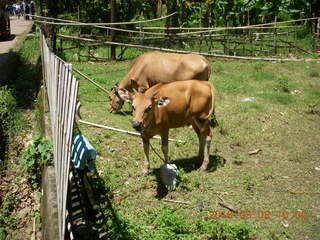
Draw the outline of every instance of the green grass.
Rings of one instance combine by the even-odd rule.
[[[198,141],[195,133],[190,128],[170,129],[170,137],[186,141],[186,143],[170,143],[169,150],[171,161],[180,167],[180,183],[175,191],[166,193],[159,183],[157,175],[162,161],[151,151],[151,173],[145,177],[141,172],[143,155],[143,150],[140,138],[95,128],[80,124],[80,129],[97,150],[97,168],[104,183],[110,190],[110,201],[119,218],[118,224],[105,220],[103,226],[110,231],[111,236],[122,236],[117,239],[301,239],[306,236],[314,240],[320,233],[316,223],[319,219],[319,188],[317,183],[318,173],[314,168],[320,165],[318,143],[320,142],[319,115],[320,106],[318,89],[320,84],[316,76],[320,71],[319,65],[314,63],[280,63],[213,60],[211,80],[217,88],[217,109],[216,114],[220,125],[215,130],[211,150],[210,169],[206,172],[198,172],[193,166],[198,149]],[[84,120],[124,129],[131,130],[130,106],[126,103],[123,109],[128,115],[115,115],[107,112],[108,103],[106,94],[96,88],[85,80],[79,78],[80,82],[79,98],[82,104],[82,116]],[[74,63],[74,67],[79,69],[108,89],[123,79],[130,65],[130,61],[103,63]],[[230,218],[208,219],[211,211],[227,211],[217,203],[219,195],[228,203],[238,208],[241,212]],[[187,205],[165,202],[162,198],[191,202]],[[153,147],[161,154],[160,140],[152,140]],[[307,217],[299,219],[299,210],[306,211]],[[252,97],[254,102],[242,102],[245,97]],[[249,151],[261,149],[257,154],[249,155]],[[249,211],[250,217],[245,219],[244,211]],[[298,90],[302,93],[290,94],[292,90]],[[288,214],[288,219],[284,218],[284,213]]]

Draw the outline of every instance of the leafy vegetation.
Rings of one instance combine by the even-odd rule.
[[[168,13],[178,12],[174,19],[168,19],[167,26],[229,26],[234,26],[256,24],[266,21],[273,21],[276,16],[279,20],[283,20],[312,17],[319,15],[320,8],[316,1],[312,0],[293,0],[295,1],[285,0],[268,1],[258,0],[243,0],[239,1],[231,0],[222,0],[218,1],[208,0],[174,0],[170,1],[156,0],[133,0],[121,1],[117,0],[115,3],[118,21],[130,21],[143,18],[147,19],[159,17],[164,10]],[[106,22],[110,21],[111,15],[112,1],[97,0],[92,2],[86,0],[72,1],[59,0],[54,2],[47,0],[36,0],[39,11],[46,8],[49,9],[49,15],[54,16],[68,12],[69,16],[74,19],[80,18],[81,21],[88,22]]]
[[[22,171],[27,175],[28,180],[34,189],[39,188],[39,184],[41,181],[41,175],[43,167],[44,166],[52,163],[53,154],[52,150],[52,146],[50,142],[44,139],[43,139],[41,135],[33,135],[31,142],[28,147],[23,153],[21,158],[19,158],[22,167]]]
[[[16,106],[16,102],[11,90],[6,87],[8,86],[2,86],[4,87],[0,87],[0,175],[6,165],[5,158],[6,151],[9,140],[12,135],[15,131],[17,124],[16,126],[17,113]]]

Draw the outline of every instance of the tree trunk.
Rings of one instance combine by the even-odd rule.
[[[162,15],[162,0],[157,0],[157,17],[161,17]]]

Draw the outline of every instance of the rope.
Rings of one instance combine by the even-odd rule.
[[[94,27],[114,30],[118,31],[122,31],[136,33],[144,34],[167,35],[163,33],[152,33],[148,32],[132,31],[123,29],[106,27],[105,26],[123,25],[132,24],[140,24],[155,21],[161,20],[172,16],[176,14],[176,12],[172,13],[172,14],[159,18],[141,21],[129,22],[105,23],[86,23],[69,20],[60,19],[56,18],[51,18],[34,15],[28,14],[35,18],[60,21],[63,23],[40,21],[36,20],[35,22],[40,23],[56,25],[79,26],[90,26]],[[163,29],[170,30],[199,30],[199,31],[184,33],[176,33],[176,35],[188,35],[205,33],[212,32],[230,30],[245,29],[270,28],[265,26],[278,24],[279,25],[286,23],[290,23],[307,21],[311,20],[320,19],[319,17],[311,17],[313,18],[308,18],[278,22],[275,22],[260,24],[246,26],[232,27],[205,28],[182,28],[178,27],[168,28],[153,28],[159,30]],[[269,27],[272,28],[286,28],[290,26],[277,26],[275,27]],[[151,29],[149,26],[145,29]]]
[[[149,143],[150,146],[153,152],[164,162],[166,162],[164,158],[160,156],[160,155],[153,147],[151,143]]]
[[[109,27],[94,25],[88,25],[84,23],[69,23],[71,24],[65,23],[50,22],[44,21],[34,20],[35,23],[47,24],[54,25],[59,25],[66,26],[64,25],[75,26],[89,26],[104,29],[112,30],[122,32],[135,33],[139,34],[143,34],[148,35],[146,34],[153,35],[159,35],[164,36],[168,34],[156,32],[146,32],[130,30],[118,28],[113,27]]]
[[[81,120],[77,120],[81,123],[95,127],[102,128],[110,130],[112,130],[124,133],[131,135],[137,136],[141,136],[141,134],[136,132],[129,131],[117,128],[115,128],[99,124],[93,123],[87,121]],[[185,141],[173,139],[169,138],[168,140],[170,141],[182,143],[185,143]],[[154,136],[153,139],[161,139],[161,137],[159,136]]]
[[[237,56],[227,55],[217,54],[202,52],[196,52],[181,50],[176,50],[165,48],[157,47],[153,47],[136,44],[118,43],[119,42],[104,41],[86,38],[82,38],[74,36],[65,35],[61,35],[59,34],[56,36],[63,38],[75,40],[79,40],[91,42],[97,42],[102,43],[108,45],[124,46],[143,49],[155,50],[167,52],[184,53],[191,53],[198,54],[209,57],[216,57],[232,59],[245,60],[256,60],[282,62],[303,62],[307,60],[303,59],[296,59],[286,58],[282,59],[276,58],[270,58],[248,57]],[[306,61],[318,61],[318,59],[309,59]]]
[[[124,22],[105,23],[86,23],[75,21],[62,19],[45,17],[36,15],[27,14],[27,15],[32,17],[41,19],[54,20],[64,22],[62,23],[56,23],[48,22],[46,23],[56,25],[83,26],[95,26],[93,27],[102,26],[123,25],[134,24],[140,24],[147,23],[155,21],[158,21],[172,16],[178,13],[176,12],[173,13],[159,18],[138,21]]]
[[[87,76],[78,70],[74,68],[72,70],[74,71],[90,82],[100,89],[106,93],[110,95],[111,93],[111,92],[107,90],[93,80],[91,79]]]

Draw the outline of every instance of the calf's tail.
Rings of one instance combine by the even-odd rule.
[[[211,82],[207,82],[210,84],[211,90],[211,100],[212,100],[211,104],[211,108],[207,118],[209,121],[210,126],[213,127],[213,128],[218,126],[218,122],[215,115],[215,89],[212,83]]]

